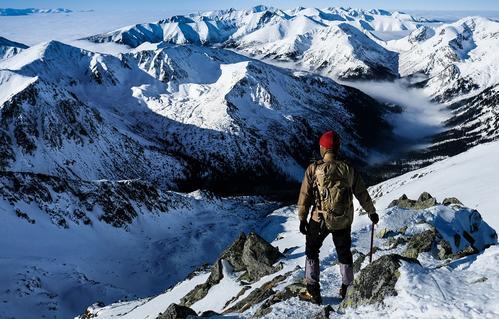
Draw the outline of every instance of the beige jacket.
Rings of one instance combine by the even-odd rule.
[[[307,220],[310,209],[315,203],[314,188],[315,171],[317,166],[324,162],[334,162],[338,167],[338,172],[349,181],[352,192],[361,204],[362,208],[370,214],[376,212],[376,211],[371,198],[361,177],[351,165],[344,161],[334,159],[334,155],[328,152],[324,157],[323,162],[319,161],[309,165],[305,173],[301,187],[298,202],[298,216],[300,221]],[[315,207],[312,213],[312,219],[319,222],[319,216],[317,207]],[[350,220],[353,220],[353,203],[351,199],[349,203],[345,203],[351,206],[349,209]]]

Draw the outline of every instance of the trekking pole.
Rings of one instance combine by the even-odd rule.
[[[373,262],[372,261],[373,249],[374,231],[374,225],[376,224],[372,223],[371,232],[370,250],[369,259],[369,263]]]

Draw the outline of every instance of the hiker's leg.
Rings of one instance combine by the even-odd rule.
[[[306,248],[305,252],[306,256],[305,271],[305,278],[307,286],[308,287],[316,292],[320,291],[319,278],[320,273],[319,260],[319,252],[324,240],[329,233],[325,227],[321,227],[321,224],[311,219],[309,225],[308,232],[306,236]]]
[[[348,229],[338,230],[332,232],[333,240],[337,253],[339,264],[340,262],[340,270],[342,277],[342,284],[346,286],[350,285],[353,280],[353,259],[351,251],[351,230],[349,227]]]

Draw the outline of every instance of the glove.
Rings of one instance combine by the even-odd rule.
[[[302,220],[301,222],[300,220],[300,224],[299,229],[302,234],[305,235],[308,233],[308,222],[306,220]]]
[[[373,214],[369,214],[368,217],[371,219],[372,223],[377,224],[379,221],[379,215],[376,213],[371,213]]]

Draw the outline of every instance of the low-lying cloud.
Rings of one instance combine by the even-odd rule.
[[[423,143],[425,138],[439,132],[443,129],[443,123],[450,115],[443,105],[430,102],[429,98],[424,95],[420,89],[409,88],[403,81],[396,81],[394,82],[350,82],[345,84],[359,89],[365,93],[382,102],[394,104],[402,107],[404,112],[391,114],[388,119],[394,127],[394,133],[403,140],[407,140],[417,144],[418,142]]]

